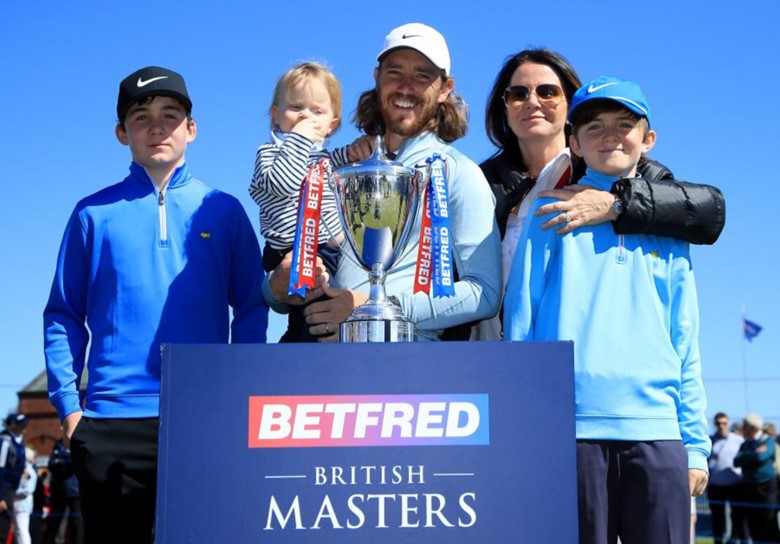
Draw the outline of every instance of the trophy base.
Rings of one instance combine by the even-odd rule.
[[[357,320],[353,321],[346,321],[340,324],[340,343],[389,342],[412,342],[416,341],[416,329],[413,323],[406,321],[372,320]]]
[[[352,313],[345,321],[339,325],[340,343],[390,342],[416,342],[416,325],[403,315],[401,308],[394,303],[388,301],[384,302],[370,301],[354,309]]]

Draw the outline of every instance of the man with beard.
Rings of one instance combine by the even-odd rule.
[[[389,33],[377,58],[379,64],[374,70],[375,87],[361,95],[354,119],[356,125],[370,136],[382,135],[389,156],[403,165],[416,168],[425,174],[443,164],[444,180],[438,178],[432,183],[426,174],[427,191],[437,190],[438,209],[444,210],[444,228],[436,228],[437,214],[432,213],[435,233],[433,247],[450,247],[455,271],[422,270],[419,261],[434,261],[418,255],[423,212],[421,204],[408,244],[389,273],[385,283],[388,296],[395,297],[406,315],[415,323],[420,340],[438,340],[445,328],[495,315],[499,308],[501,291],[500,241],[493,217],[494,201],[488,185],[479,167],[449,144],[465,135],[467,127],[465,102],[454,92],[455,82],[450,73],[450,55],[444,37],[435,29],[419,23],[401,25]],[[338,324],[350,314],[353,308],[367,300],[368,274],[350,259],[342,259],[334,280],[343,290],[324,283],[321,289],[330,299],[309,305],[304,311],[312,335],[320,335],[320,341],[338,341]],[[286,274],[272,274],[269,285],[275,299],[286,299]],[[438,276],[441,284],[413,293],[416,285]],[[445,249],[441,253],[445,266],[449,256]],[[456,272],[458,277],[448,285],[450,277]]]

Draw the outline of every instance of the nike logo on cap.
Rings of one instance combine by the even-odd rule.
[[[137,82],[137,88],[141,88],[151,83],[159,80],[168,78],[168,76],[159,76],[147,80],[145,81],[144,82],[140,76]]]
[[[422,37],[422,35],[412,34],[404,34],[402,37],[402,39],[407,39],[415,37]]]
[[[604,84],[596,86],[592,85],[592,84],[588,87],[587,91],[589,94],[597,91],[603,88],[616,85],[618,83],[616,82],[609,82]]]

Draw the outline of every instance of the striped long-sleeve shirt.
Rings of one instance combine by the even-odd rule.
[[[271,142],[261,145],[257,152],[254,175],[249,188],[250,195],[259,206],[260,230],[261,234],[274,249],[284,250],[293,246],[301,185],[310,164],[323,158],[328,158],[332,166],[337,167],[347,163],[348,159],[346,146],[329,152],[304,136],[295,132],[285,133],[273,131]],[[342,231],[338,217],[336,200],[329,183],[325,183],[322,197],[320,230],[318,243],[323,244],[333,237],[337,237]]]

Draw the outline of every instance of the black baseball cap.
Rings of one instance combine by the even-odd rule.
[[[27,425],[28,421],[27,417],[21,413],[10,413],[5,419],[5,423],[6,427],[13,426],[11,425],[16,425],[20,427],[24,427]]]
[[[186,108],[187,114],[191,114],[192,103],[189,97],[183,77],[174,71],[165,68],[154,66],[150,66],[138,70],[128,76],[120,83],[117,104],[117,116],[120,123],[124,121],[125,116],[132,105],[147,97],[154,96],[168,96],[179,100]]]

